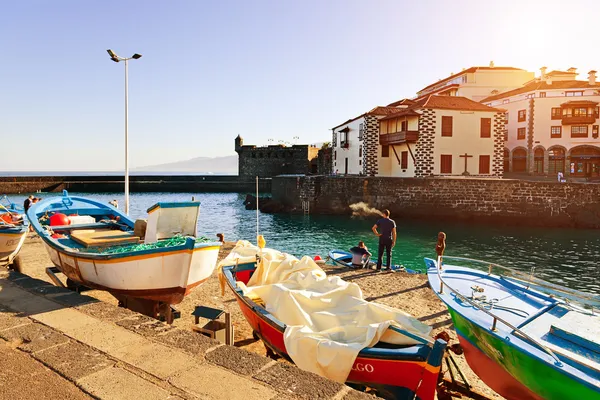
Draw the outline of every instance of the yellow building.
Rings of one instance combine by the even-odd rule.
[[[465,97],[472,100],[479,101],[492,95],[521,87],[525,83],[534,79],[534,73],[521,69],[513,67],[508,67],[494,66],[492,61],[488,67],[477,66],[464,69],[460,72],[455,74],[451,73],[449,77],[440,80],[427,86],[419,91],[413,100],[419,100],[433,94],[440,96],[456,96]]]
[[[507,111],[507,133],[504,154],[504,169],[511,172],[557,176],[560,171],[565,176],[600,178],[600,149],[599,124],[600,84],[596,82],[596,71],[589,71],[587,80],[577,80],[576,68],[571,68],[566,71],[552,71],[547,73],[544,66],[539,77],[516,89],[486,98],[481,103],[494,107],[499,107]]]
[[[379,149],[377,157],[377,176],[414,177],[470,175],[494,177],[503,176],[503,159],[505,119],[504,111],[484,105],[463,97],[430,95],[416,100],[403,100],[396,105],[400,110],[379,120]]]

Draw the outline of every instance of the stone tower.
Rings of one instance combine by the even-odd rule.
[[[243,146],[243,139],[238,133],[238,135],[235,139],[235,151],[238,152],[240,151],[242,146]]]

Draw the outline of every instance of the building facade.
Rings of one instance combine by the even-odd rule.
[[[566,176],[593,178],[600,178],[600,158],[599,119],[600,85],[596,81],[596,71],[589,71],[587,80],[577,80],[577,73],[575,67],[565,71],[552,71],[547,73],[544,66],[539,77],[514,90],[488,97],[481,103],[494,107],[505,109],[507,118],[507,132],[504,153],[504,170],[509,172],[557,176],[560,171]]]
[[[306,174],[317,173],[318,169],[317,158],[319,150],[317,147],[310,145],[296,145],[290,146],[278,145],[274,145],[258,147],[253,145],[244,145],[242,137],[238,135],[235,139],[235,150],[238,154],[239,159],[238,166],[238,175],[243,176],[252,177],[256,176],[263,177],[271,177],[284,174]]]
[[[504,112],[463,97],[430,95],[411,104],[396,113],[388,115],[379,121],[379,134],[378,169],[377,176],[400,177],[459,176],[502,177],[503,170],[504,128]]]
[[[419,91],[413,100],[418,100],[430,95],[447,96],[454,96],[465,97],[472,100],[478,101],[495,94],[518,88],[534,78],[534,73],[522,69],[511,67],[498,67],[494,66],[492,61],[488,67],[479,66],[467,68],[456,74],[451,73],[449,77],[440,80],[427,86]],[[390,104],[392,107],[395,103]]]
[[[364,175],[375,176],[377,172],[378,133],[379,129],[378,121],[385,116],[398,111],[398,107],[376,107],[368,112],[349,120],[344,123],[332,128],[332,140],[331,145],[333,153],[332,158],[333,165],[332,169],[334,173],[339,174]]]

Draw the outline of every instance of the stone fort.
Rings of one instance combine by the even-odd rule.
[[[259,146],[251,145],[244,145],[242,136],[238,135],[235,139],[235,150],[238,154],[239,159],[238,166],[238,176],[249,176],[270,177],[287,174],[302,174],[306,175],[320,173],[318,159],[319,148],[312,145],[294,145],[290,146],[280,145]]]

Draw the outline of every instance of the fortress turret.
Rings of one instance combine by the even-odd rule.
[[[238,135],[235,139],[235,151],[238,152],[240,151],[242,146],[243,146],[243,139],[238,133]]]

